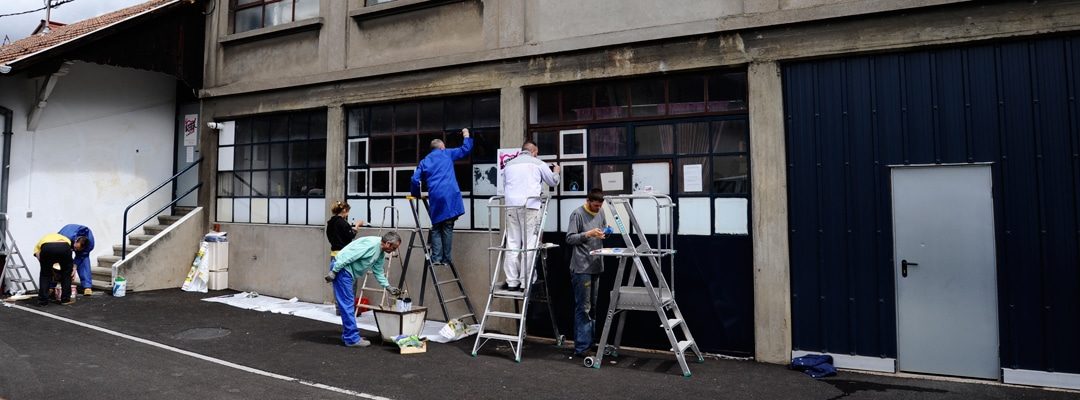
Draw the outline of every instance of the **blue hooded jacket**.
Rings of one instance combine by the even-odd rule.
[[[92,232],[88,227],[76,224],[67,224],[58,233],[66,237],[74,243],[76,237],[83,236],[87,237],[88,241],[88,245],[75,255],[76,260],[81,258],[85,258],[89,257],[90,253],[94,248],[95,242]]]
[[[465,138],[462,147],[439,150],[434,150],[423,159],[415,170],[411,180],[411,194],[419,199],[421,191],[421,181],[423,181],[429,193],[429,215],[433,224],[441,223],[464,214],[464,205],[454,169],[454,161],[468,156],[473,146],[473,138]]]

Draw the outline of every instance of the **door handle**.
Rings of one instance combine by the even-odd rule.
[[[902,277],[907,277],[908,275],[908,267],[911,266],[918,266],[918,263],[909,262],[905,259],[901,261],[901,267]]]

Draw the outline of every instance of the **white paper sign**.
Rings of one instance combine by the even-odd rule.
[[[600,174],[601,182],[601,189],[606,192],[613,191],[620,191],[624,190],[623,178],[624,174],[620,171],[618,172],[608,172]]]
[[[194,147],[190,146],[186,146],[186,156],[185,158],[188,163],[194,162]]]
[[[184,129],[183,146],[193,146],[197,145],[198,119],[198,114],[190,114],[184,116]]]
[[[691,165],[684,165],[683,176],[683,183],[684,191],[689,192],[700,192],[703,190],[702,185],[702,164],[693,164]]]

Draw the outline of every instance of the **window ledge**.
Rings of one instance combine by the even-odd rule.
[[[349,16],[358,21],[368,19],[372,19],[390,15],[410,12],[456,2],[462,2],[467,0],[397,0],[386,3],[372,6],[364,6],[363,8],[350,12]]]
[[[294,33],[303,31],[320,29],[324,22],[323,17],[315,17],[264,28],[261,28],[234,34],[223,36],[218,40],[219,44],[226,45],[231,45]]]

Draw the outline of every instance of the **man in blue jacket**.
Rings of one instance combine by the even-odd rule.
[[[85,238],[85,242],[80,249],[76,249],[73,262],[79,278],[80,282],[78,289],[84,295],[89,297],[92,293],[92,281],[90,259],[90,254],[94,247],[94,240],[93,233],[88,227],[76,224],[67,224],[58,233],[68,238],[73,244],[80,241],[80,238]]]
[[[464,141],[462,147],[447,149],[444,142],[438,138],[431,141],[432,151],[420,162],[411,179],[411,194],[419,200],[421,193],[421,181],[429,193],[429,214],[432,224],[429,237],[432,252],[431,263],[451,263],[451,255],[453,228],[457,218],[464,214],[464,205],[454,169],[454,161],[467,157],[472,149],[473,143],[468,128],[462,130]]]

